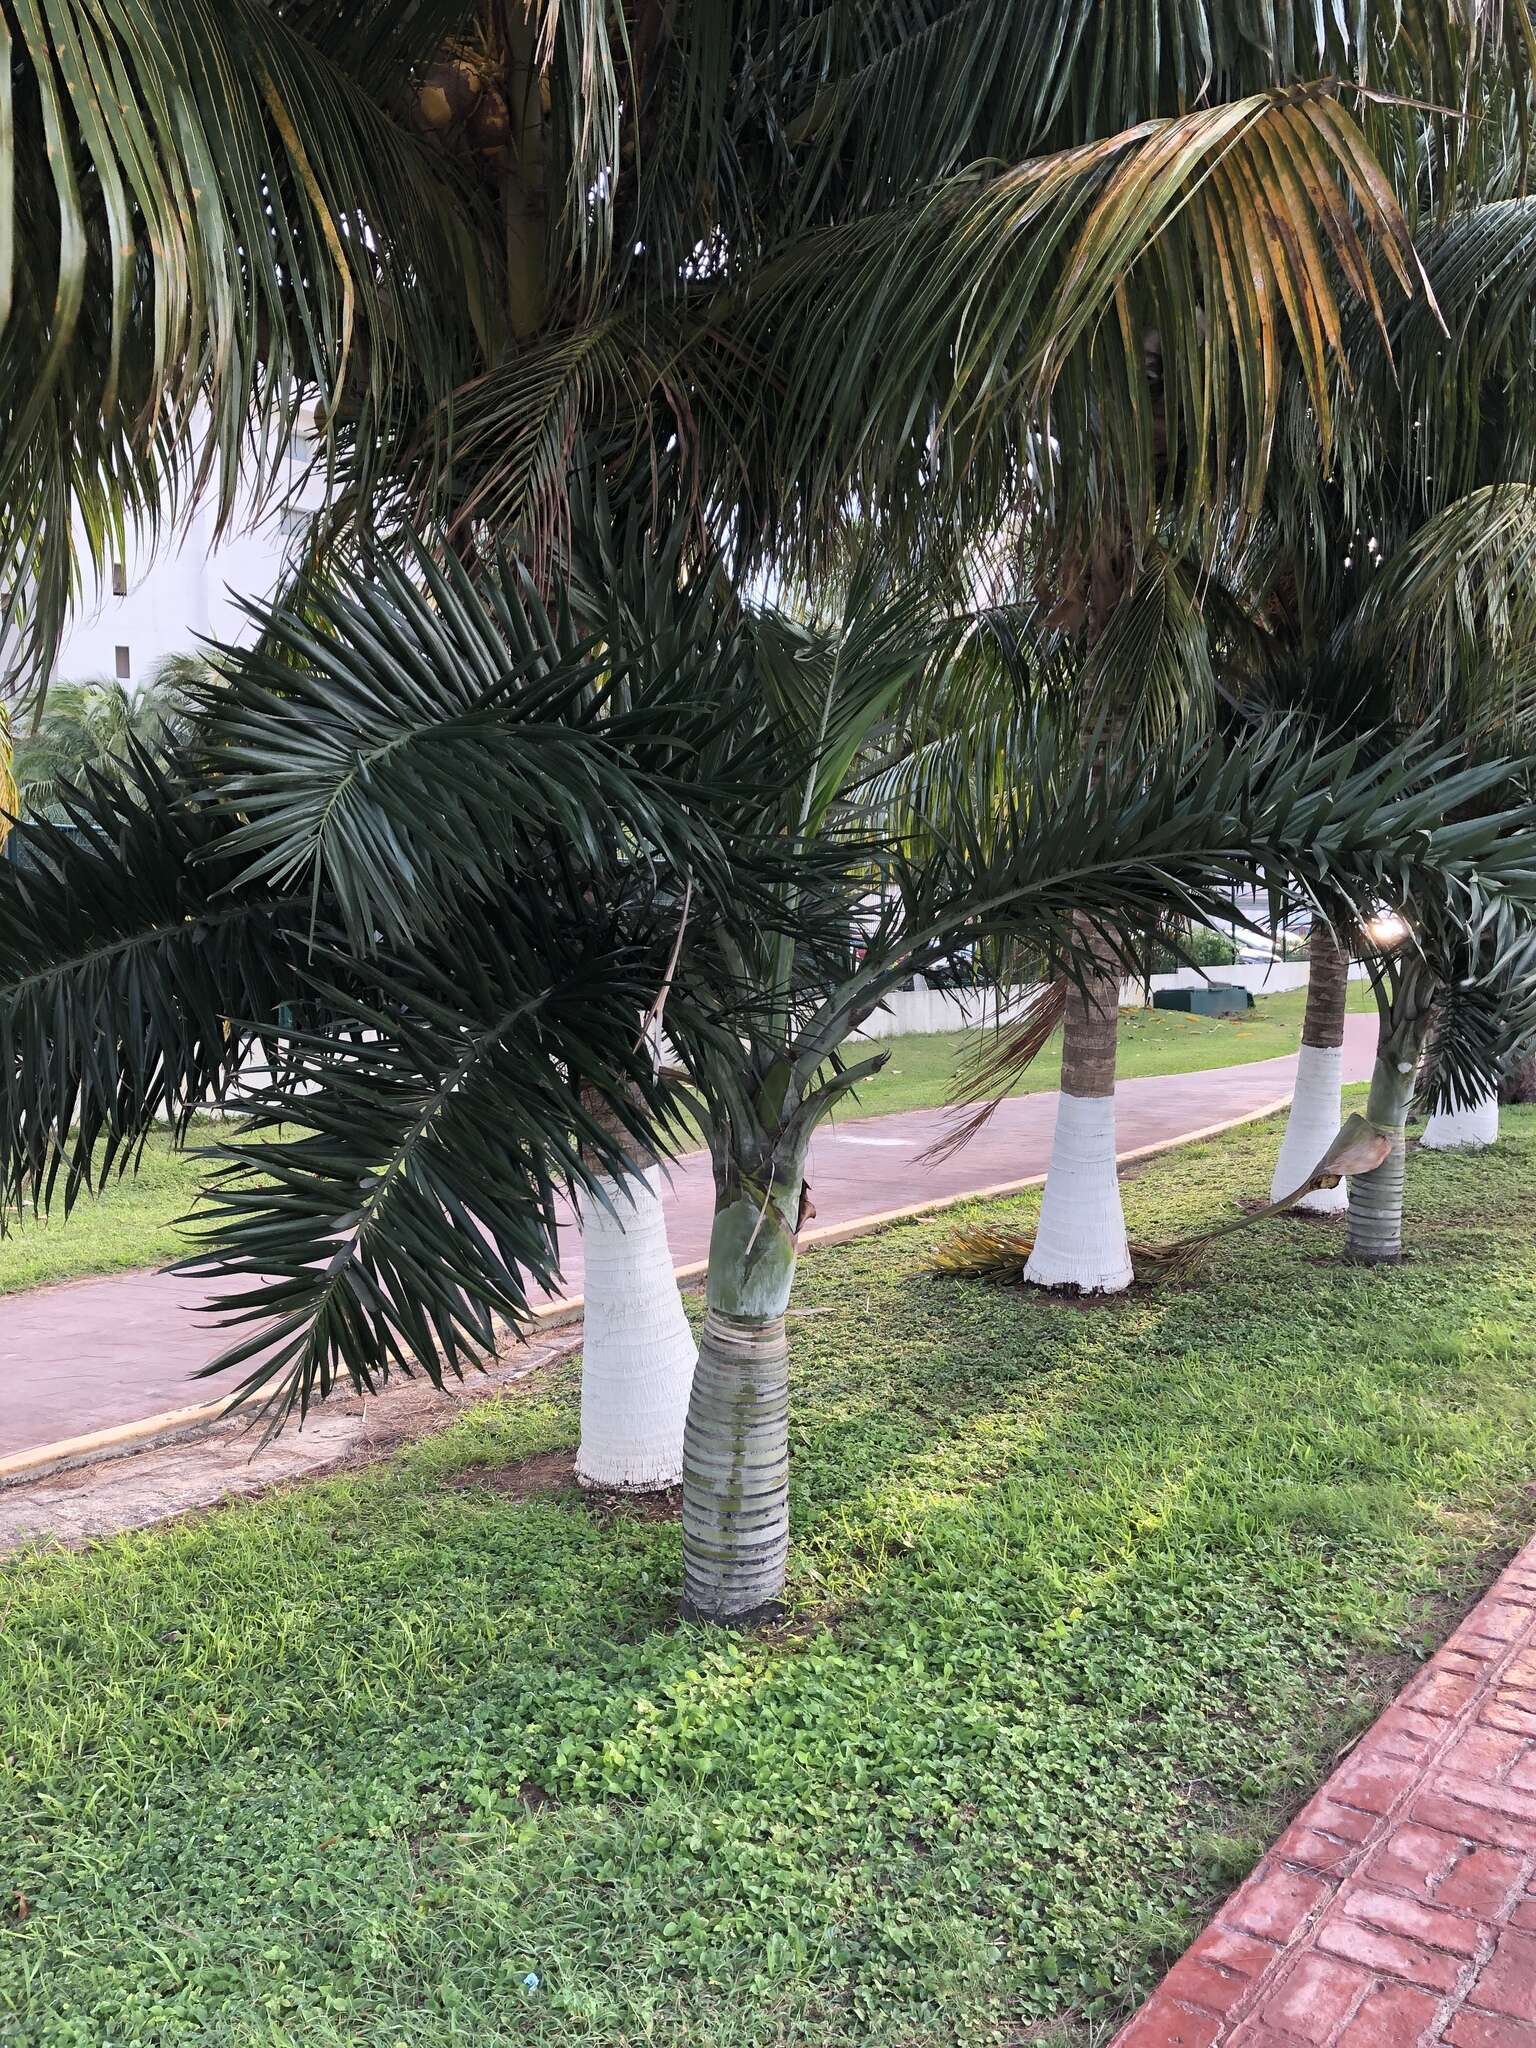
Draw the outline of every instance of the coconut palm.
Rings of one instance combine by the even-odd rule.
[[[328,12],[294,4],[91,9],[66,1],[13,24],[14,101],[0,201],[0,352],[6,408],[0,446],[0,575],[24,656],[45,667],[81,568],[63,537],[74,529],[100,567],[130,524],[172,521],[208,489],[231,519],[247,483],[274,488],[297,422],[318,419],[328,503],[315,539],[386,534],[402,509],[441,511],[465,549],[517,538],[537,563],[560,537],[574,442],[679,452],[677,503],[719,512],[743,554],[824,547],[852,507],[912,536],[994,524],[1002,505],[1049,489],[1060,531],[1097,537],[1196,514],[1232,493],[1256,507],[1287,359],[1300,365],[1324,444],[1336,410],[1329,373],[1353,302],[1379,313],[1417,284],[1407,219],[1454,181],[1485,126],[1423,113],[1524,86],[1526,1],[1392,0],[1249,21],[1225,4],[1152,11],[1057,0],[935,0],[896,10],[872,0],[640,0],[425,0]]]
[[[61,815],[64,792],[88,774],[124,765],[135,748],[143,748],[162,759],[185,737],[189,725],[194,692],[206,688],[212,673],[199,657],[170,657],[143,684],[131,688],[111,679],[53,685],[28,734],[15,747],[14,771],[22,807],[33,814]]]

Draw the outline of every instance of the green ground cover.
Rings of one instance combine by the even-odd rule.
[[[168,1263],[186,1254],[189,1241],[177,1224],[193,1207],[207,1174],[207,1163],[196,1150],[229,1134],[228,1127],[201,1120],[195,1124],[187,1149],[175,1150],[168,1137],[151,1137],[139,1173],[111,1181],[99,1196],[83,1195],[67,1219],[60,1208],[47,1217],[11,1214],[5,1236],[0,1237],[0,1294],[76,1277]]]
[[[1337,1226],[1290,1220],[1226,1244],[1192,1281],[1091,1311],[923,1276],[942,1222],[910,1226],[807,1259],[791,1338],[795,1387],[791,1620],[766,1636],[734,1639],[675,1624],[676,1523],[600,1516],[569,1488],[510,1498],[496,1473],[576,1441],[575,1367],[488,1404],[390,1464],[72,1555],[11,1560],[0,1576],[0,2035],[11,2048],[483,2048],[486,2043],[888,2048],[1102,2036],[1446,1625],[1446,1600],[1466,1597],[1529,1530],[1536,1449],[1536,1111],[1512,1111],[1497,1155],[1419,1157],[1411,1170],[1412,1264],[1371,1273],[1337,1264]],[[1157,1162],[1127,1186],[1132,1232],[1169,1238],[1265,1188],[1278,1130],[1271,1122]]]
[[[194,1151],[176,1152],[165,1138],[151,1140],[140,1175],[111,1183],[99,1198],[84,1198],[69,1218],[17,1219],[0,1243],[0,1294],[53,1281],[171,1262],[188,1249],[177,1222],[193,1208],[207,1168]],[[1273,1057],[1294,1051],[1299,1038],[1304,993],[1260,999],[1254,1010],[1234,1019],[1199,1018],[1159,1011],[1126,1011],[1122,1016],[1121,1072],[1125,1077],[1188,1072]],[[839,1120],[942,1104],[948,1098],[965,1033],[890,1039],[888,1063],[839,1114]],[[1015,1093],[1051,1089],[1059,1085],[1059,1047],[1051,1044]],[[199,1124],[193,1142],[209,1143],[227,1130]],[[1352,1008],[1369,1000],[1362,987],[1351,989]]]

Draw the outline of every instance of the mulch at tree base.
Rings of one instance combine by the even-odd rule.
[[[574,1494],[599,1521],[631,1520],[653,1522],[676,1520],[681,1516],[682,1495],[680,1486],[653,1493],[577,1485],[574,1452],[566,1449],[537,1453],[523,1459],[499,1466],[472,1466],[452,1475],[444,1482],[458,1490],[487,1490],[514,1501],[566,1493]]]

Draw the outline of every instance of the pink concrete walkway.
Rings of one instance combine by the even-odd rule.
[[[1307,1806],[1112,2044],[1115,2048],[1536,2048],[1536,1544],[1534,1539]]]
[[[136,1271],[0,1297],[0,1456],[215,1398],[222,1382],[192,1376],[222,1349],[221,1332],[209,1325],[192,1282],[174,1275]],[[1023,1179],[1047,1167],[1057,1097],[1047,1093],[1009,1099],[970,1146],[937,1165],[919,1160],[944,1126],[950,1111],[926,1110],[844,1123],[817,1134],[809,1168],[818,1229],[863,1216]],[[1118,1092],[1120,1150],[1129,1152],[1271,1106],[1290,1096],[1295,1056],[1206,1072],[1122,1082]],[[666,1206],[673,1253],[680,1266],[703,1260],[707,1252],[713,1194],[708,1158],[697,1152],[675,1162]],[[1346,1073],[1351,1080],[1368,1076],[1375,1044],[1375,1017],[1347,1018]],[[562,1236],[567,1291],[581,1293],[580,1237],[570,1230]]]

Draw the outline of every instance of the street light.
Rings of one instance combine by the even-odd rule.
[[[1375,945],[1384,948],[1397,945],[1408,935],[1409,927],[1406,921],[1400,914],[1390,911],[1376,913],[1364,926],[1365,936]]]

